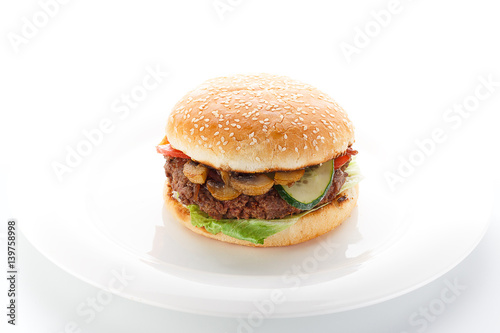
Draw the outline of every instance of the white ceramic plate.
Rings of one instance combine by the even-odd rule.
[[[486,230],[491,205],[488,187],[461,181],[466,167],[454,162],[460,158],[450,153],[444,164],[437,157],[393,193],[386,184],[380,156],[384,156],[372,137],[359,138],[356,147],[360,152],[358,161],[366,178],[362,183],[358,206],[348,220],[333,232],[303,244],[284,248],[249,248],[217,242],[192,233],[178,224],[164,208],[162,202],[163,158],[155,153],[154,146],[161,135],[154,135],[149,125],[134,124],[129,130],[115,133],[61,183],[57,182],[48,167],[31,179],[33,192],[13,191],[12,204],[25,235],[45,256],[70,273],[96,286],[134,300],[167,308],[195,313],[228,316],[244,316],[258,310],[270,317],[288,317],[337,312],[373,304],[410,291],[444,274],[467,256],[477,244]],[[117,271],[132,277],[121,290],[113,289],[110,283]],[[10,170],[13,184],[27,175],[23,170]],[[457,167],[449,168],[450,163]]]

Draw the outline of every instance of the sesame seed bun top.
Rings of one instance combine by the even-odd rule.
[[[176,104],[168,119],[166,130],[167,137],[174,148],[182,151],[194,160],[221,170],[244,172],[265,172],[283,170],[294,170],[321,163],[343,154],[354,141],[354,133],[353,126],[343,109],[328,95],[311,86],[284,76],[264,74],[238,75],[208,80],[186,95]]]

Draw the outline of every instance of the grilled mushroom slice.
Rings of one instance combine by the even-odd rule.
[[[213,181],[215,180],[208,180],[207,183],[207,188],[214,198],[215,198],[222,201],[231,200],[237,198],[241,193],[230,186],[224,183]]]
[[[230,177],[229,172],[221,170],[220,169],[220,174],[221,178],[226,185],[230,185],[229,180],[230,182]]]
[[[238,173],[230,176],[230,185],[235,189],[247,195],[253,196],[265,194],[271,189],[274,184],[273,180],[264,174],[252,174]]]
[[[300,180],[304,174],[305,170],[306,169],[302,169],[300,170],[276,172],[275,171],[274,180],[275,184],[280,185],[291,185],[295,182]]]
[[[204,184],[206,180],[208,172],[208,168],[200,164],[198,164],[191,160],[191,161],[188,162],[184,164],[183,171],[184,175],[193,183],[198,184]]]

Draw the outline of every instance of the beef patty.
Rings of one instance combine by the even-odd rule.
[[[186,159],[171,157],[166,157],[165,169],[166,175],[173,191],[176,191],[179,195],[179,200],[185,205],[197,205],[210,216],[216,219],[249,219],[253,218],[262,219],[277,219],[302,212],[303,211],[290,205],[280,197],[277,191],[273,187],[265,194],[254,196],[250,196],[242,194],[233,200],[221,201],[214,198],[208,190],[205,184],[201,185],[192,183],[183,173],[183,165],[190,160]],[[333,182],[326,195],[318,205],[333,201],[341,188],[345,182],[347,174],[344,170],[348,166],[348,162],[340,169],[335,170]],[[213,168],[207,177],[219,177]]]

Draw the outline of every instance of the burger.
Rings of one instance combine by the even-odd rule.
[[[358,197],[358,184],[361,178],[355,158],[353,125],[344,110],[330,97],[316,88],[284,76],[258,74],[219,77],[205,82],[184,96],[174,107],[168,118],[165,136],[157,147],[157,151],[164,155],[166,179],[163,192],[166,208],[187,228],[201,235],[224,242],[261,247],[284,246],[300,243],[317,237],[334,229],[350,216]]]

